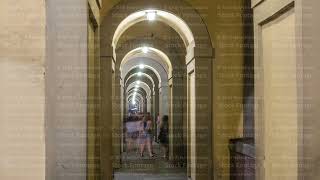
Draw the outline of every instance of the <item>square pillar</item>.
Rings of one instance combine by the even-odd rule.
[[[188,132],[188,175],[191,176],[192,180],[207,180],[211,178],[212,165],[212,134],[211,130],[212,126],[212,117],[211,113],[212,107],[212,84],[211,86],[212,81],[211,76],[212,78],[211,66],[212,68],[212,57],[196,57],[191,60],[187,65],[187,70],[188,78],[187,82],[188,108],[187,122]]]
[[[100,123],[101,127],[99,136],[101,137],[100,140],[100,160],[101,168],[100,166],[101,176],[102,179],[112,179],[113,170],[112,165],[112,126],[109,125],[112,124],[112,86],[109,85],[112,84],[112,57],[101,57],[101,61],[100,63],[101,67],[100,72],[100,81],[101,79],[100,85],[101,91],[100,89],[101,95],[101,114]]]

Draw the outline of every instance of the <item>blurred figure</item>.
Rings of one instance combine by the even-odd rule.
[[[169,130],[168,129],[168,117],[166,114],[164,117],[163,115],[162,121],[160,125],[160,129],[159,138],[158,136],[160,143],[160,144],[162,148],[163,154],[163,156],[166,160],[168,157],[168,142],[169,144],[168,134]]]
[[[153,151],[153,138],[154,140],[153,125],[152,118],[150,114],[150,112],[147,117],[147,125],[146,129],[147,137],[147,146],[150,153],[151,151],[151,156],[152,158],[154,154]]]
[[[138,121],[137,116],[130,116],[129,118],[128,116],[126,123],[125,123],[126,145],[127,145],[126,148],[128,154],[133,148],[138,149],[140,148],[136,146],[138,145],[137,141],[139,133],[139,129],[137,125]]]
[[[150,118],[148,120],[147,117],[143,117],[143,118],[140,124],[140,156],[143,157],[143,153],[144,153],[145,146],[147,146],[150,158],[151,157],[153,157],[151,143],[150,139],[152,138],[152,122]]]
[[[157,131],[156,136],[157,134],[156,138],[156,141],[159,142],[159,137],[161,122],[160,115],[158,112],[156,121],[157,127]]]

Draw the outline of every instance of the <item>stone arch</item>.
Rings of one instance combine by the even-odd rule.
[[[142,94],[139,93],[141,92],[137,92],[136,95],[139,95],[136,97],[140,98],[137,100],[143,100],[144,102],[145,98]],[[134,96],[134,92],[133,94],[132,92],[128,94],[127,100],[133,99],[131,98]]]
[[[102,32],[104,32],[102,36],[101,47],[106,47],[103,51],[104,56],[111,56],[115,55],[115,39],[118,39],[122,33],[118,33],[117,30],[122,32],[121,28],[126,29],[131,26],[146,19],[145,18],[145,12],[151,10],[159,12],[160,18],[158,19],[175,29],[185,42],[188,53],[188,57],[192,58],[195,56],[212,56],[212,45],[210,36],[205,23],[197,11],[191,6],[183,0],[164,0],[160,1],[152,0],[125,0],[114,6],[108,15],[102,22]],[[134,7],[136,8],[125,9],[120,7]],[[125,23],[127,23],[124,27],[120,26]],[[119,14],[119,16],[112,16],[115,14]],[[186,14],[191,16],[182,16]],[[181,8],[174,8],[179,7]]]
[[[142,94],[141,96],[141,94],[137,92],[138,98],[142,101],[144,101],[145,97],[144,98]],[[133,95],[134,94],[129,94],[127,98],[128,102],[131,98],[132,100]]]
[[[140,69],[142,70],[146,69],[152,71],[155,76],[156,74],[157,79],[159,83],[158,86],[160,86],[163,78],[157,70],[151,66],[147,65],[144,65],[143,63],[144,69]],[[132,65],[130,69],[126,70],[123,74],[125,74],[126,77],[130,72],[139,68],[140,64],[137,65]],[[125,77],[124,79],[126,79]]]
[[[146,75],[152,79],[154,88],[158,88],[159,86],[159,82],[160,84],[161,79],[158,79],[158,75],[151,69],[147,68],[141,69],[140,68],[136,66],[137,67],[131,68],[131,70],[127,72],[124,78],[124,82],[127,82],[128,79],[133,76],[139,76],[138,72],[139,73],[140,72],[142,73],[141,76],[144,75]]]
[[[139,100],[141,99],[136,99],[135,104],[138,104],[138,106],[140,109],[143,102],[141,101]],[[130,103],[131,105],[133,101],[132,100],[131,98],[129,101],[128,107]]]
[[[140,87],[136,88],[136,87],[133,87],[127,90],[125,95],[124,96],[125,98],[124,99],[129,105],[130,101],[128,97],[132,94],[133,91],[134,93],[135,89],[137,89],[137,92],[143,96],[141,97],[147,97],[147,93],[144,89]],[[125,112],[127,112],[128,105],[127,105],[124,103],[125,104],[123,108],[125,109]]]
[[[168,79],[172,77],[172,71],[177,67],[181,67],[184,63],[186,51],[182,48],[184,45],[177,47],[172,48],[165,45],[167,41],[157,38],[151,39],[136,39],[130,40],[125,42],[123,46],[118,47],[116,50],[117,57],[117,61],[115,61],[115,70],[120,69],[122,75],[122,69],[123,65],[129,62],[133,59],[142,58],[146,59],[147,58],[152,59],[157,62],[160,63],[167,73]],[[143,47],[150,47],[150,53],[143,53],[142,51]],[[182,42],[175,42],[180,44],[184,42]],[[130,48],[127,47],[127,44],[129,44]],[[176,34],[175,37],[180,38]]]
[[[127,96],[126,101],[128,102],[130,97],[135,93],[138,95],[140,95],[143,100],[144,105],[142,106],[144,107],[143,111],[146,112],[147,112],[148,108],[150,108],[151,103],[151,99],[150,99],[154,93],[150,86],[151,85],[150,82],[146,83],[147,82],[141,81],[142,82],[138,85],[143,88],[145,92],[147,92],[145,96],[144,96],[141,94],[137,92],[132,91],[128,90],[133,88],[129,88],[130,86],[130,85],[135,84],[136,81],[133,78],[133,82],[128,86],[128,88],[126,88],[126,98]],[[145,90],[148,88],[149,88],[149,91]]]
[[[129,63],[130,64],[135,61],[144,61],[144,64],[157,65],[155,66],[161,73],[163,78],[158,87],[163,89],[159,94],[160,95],[154,98],[154,103],[160,103],[154,107],[154,117],[160,112],[161,116],[169,113],[169,106],[167,102],[168,98],[167,98],[169,90],[168,80],[174,76],[177,76],[172,73],[177,73],[177,69],[184,66],[184,59],[185,57],[181,54],[186,54],[185,49],[180,47],[184,47],[183,42],[176,40],[179,45],[180,46],[171,48],[165,45],[167,41],[155,37],[151,39],[139,39],[137,38],[125,41],[120,44],[116,51],[118,60],[115,63],[115,71],[117,72],[120,66],[120,72],[122,79],[125,79],[123,70],[122,70],[125,65]],[[145,46],[151,47],[161,51],[168,57],[167,61],[160,57],[154,56],[150,58],[150,53],[147,54],[141,53],[129,58],[124,58],[133,50],[129,48],[139,49]],[[180,36],[173,31],[169,33],[179,40]],[[122,59],[128,59],[128,61],[122,61]],[[162,73],[166,71],[168,73]],[[167,68],[170,67],[170,70]]]
[[[171,62],[169,58],[164,52],[160,50],[149,46],[148,48],[150,51],[148,54],[144,53],[143,50],[144,47],[139,47],[130,51],[123,57],[121,62],[120,67],[124,64],[130,59],[134,58],[149,57],[159,62],[160,63],[167,69],[168,75],[170,78],[172,75],[172,66]],[[120,70],[121,72],[121,69]]]
[[[138,81],[140,81],[139,87],[142,84],[146,84],[149,88],[150,89],[152,94],[154,94],[154,90],[155,92],[154,88],[152,80],[151,81],[148,77],[144,76],[146,77],[142,77],[132,76],[132,77],[128,79],[125,85],[125,90],[126,88],[128,92],[128,86],[133,83],[137,84],[135,83]]]
[[[141,75],[141,78],[146,78],[152,83],[149,85],[153,85],[151,86],[153,91],[155,90],[155,87],[156,83],[155,85],[155,80],[149,75],[145,73],[141,72],[140,71]],[[124,84],[126,85],[130,80],[131,79],[135,78],[134,79],[134,80],[139,79],[140,76],[139,75],[138,76],[139,72],[136,72],[130,75],[129,76],[129,77],[125,79]]]
[[[147,95],[147,91],[146,93],[145,90],[139,87],[140,88],[137,88],[137,93],[138,91],[141,95],[146,96]],[[128,90],[128,94],[129,94],[136,89],[136,88],[132,88]]]
[[[141,82],[139,86],[144,89],[147,93],[147,96],[150,96],[152,94],[152,90],[147,83],[143,82]],[[132,82],[132,83],[128,85],[125,89],[126,89],[126,94],[128,91],[127,90],[135,87],[136,83],[134,82]]]
[[[188,105],[188,123],[192,125],[187,127],[188,133],[192,139],[187,142],[193,142],[197,144],[191,144],[192,149],[188,149],[193,160],[188,161],[192,179],[209,179],[211,170],[212,154],[211,147],[212,139],[210,128],[204,130],[203,127],[207,127],[212,125],[212,116],[211,112],[212,102],[212,62],[214,58],[213,48],[210,37],[205,24],[196,10],[183,0],[122,0],[119,4],[112,8],[109,14],[102,21],[101,28],[100,45],[101,49],[100,53],[102,61],[106,61],[106,69],[112,69],[115,73],[110,79],[115,79],[118,75],[119,68],[122,61],[121,55],[113,42],[113,38],[116,31],[121,22],[129,16],[137,12],[153,9],[160,12],[167,12],[181,19],[188,27],[192,33],[194,42],[190,43],[185,43],[185,47],[186,53],[184,57],[187,71],[187,78],[188,96],[186,104]],[[164,19],[163,22],[175,29],[180,36],[185,41],[188,33],[182,34],[181,30],[177,28],[178,24],[170,24],[171,21]],[[169,71],[169,86],[175,83]],[[205,139],[200,136],[194,136],[198,133],[205,134]],[[128,7],[136,7],[129,9],[120,8],[125,6]],[[118,13],[122,16],[112,16]],[[171,94],[174,92],[171,87]],[[135,24],[133,20],[131,26]],[[187,14],[189,16],[183,16]]]
[[[150,69],[146,68],[141,69],[138,67],[132,69],[128,72],[127,72],[124,78],[124,82],[127,82],[127,80],[138,72],[144,72],[144,73],[149,75],[153,80],[154,82],[153,86],[154,92],[150,98],[151,103],[150,105],[151,107],[150,112],[153,117],[156,117],[159,112],[159,106],[162,106],[162,102],[159,102],[160,98],[161,98],[159,92],[159,85],[161,85],[155,72]],[[165,78],[164,81],[166,80]],[[124,103],[126,103],[125,101]]]
[[[123,33],[129,28],[135,24],[142,21],[146,21],[148,19],[147,18],[146,14],[150,13],[154,13],[158,16],[159,16],[157,20],[161,21],[165,23],[171,27],[176,30],[184,42],[186,47],[194,47],[194,42],[195,42],[193,34],[190,29],[189,27],[182,19],[175,15],[169,12],[161,10],[153,9],[151,10],[143,10],[135,12],[131,14],[124,19],[120,23],[115,31],[112,42],[112,46],[116,48],[118,41]]]
[[[146,98],[141,95],[142,94],[137,93],[135,98],[138,98],[134,100],[140,104],[140,107],[142,105],[144,107],[146,103]],[[132,102],[133,100],[133,94],[132,94],[128,96],[127,100],[128,102]]]
[[[141,93],[143,92],[137,91],[138,92],[130,91],[128,94],[127,100],[129,100],[131,96],[132,97],[135,93],[139,95],[141,95],[139,96],[145,98]]]

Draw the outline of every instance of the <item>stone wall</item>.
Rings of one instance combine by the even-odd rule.
[[[87,34],[88,12],[88,0],[47,0],[46,5],[47,9],[46,14],[47,29],[46,33],[46,101],[47,99],[46,108],[46,159],[46,180],[58,180],[62,179],[75,180],[86,180],[87,146],[87,57]]]
[[[43,180],[45,177],[45,138],[44,122],[45,100],[44,66],[45,46],[45,5],[43,0],[31,0],[27,1],[19,0],[17,1],[3,0],[0,3],[0,37],[1,41],[0,46],[0,124],[0,179],[21,180]]]

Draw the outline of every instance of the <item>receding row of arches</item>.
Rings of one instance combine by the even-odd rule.
[[[184,172],[194,179],[208,179],[211,174],[211,159],[212,153],[211,148],[212,138],[210,125],[212,120],[211,111],[211,85],[213,53],[213,48],[206,26],[197,12],[183,1],[177,0],[173,1],[153,2],[144,1],[123,1],[112,9],[102,22],[100,32],[101,85],[102,89],[101,124],[102,133],[100,157],[113,157],[113,159],[101,159],[100,163],[102,174],[106,178],[115,171],[124,167],[125,160],[122,158],[125,151],[124,134],[124,123],[130,112],[138,112],[151,115],[154,121],[159,114],[160,118],[166,114],[169,118],[169,153],[170,161],[174,164],[184,164]],[[168,8],[172,2],[184,8],[180,10]],[[124,6],[130,7],[132,5],[137,8],[131,10],[120,8]],[[182,14],[193,14],[189,17],[183,17]],[[112,118],[112,127],[108,120]],[[107,149],[112,145],[112,151]],[[122,16],[113,16],[117,14]]]

